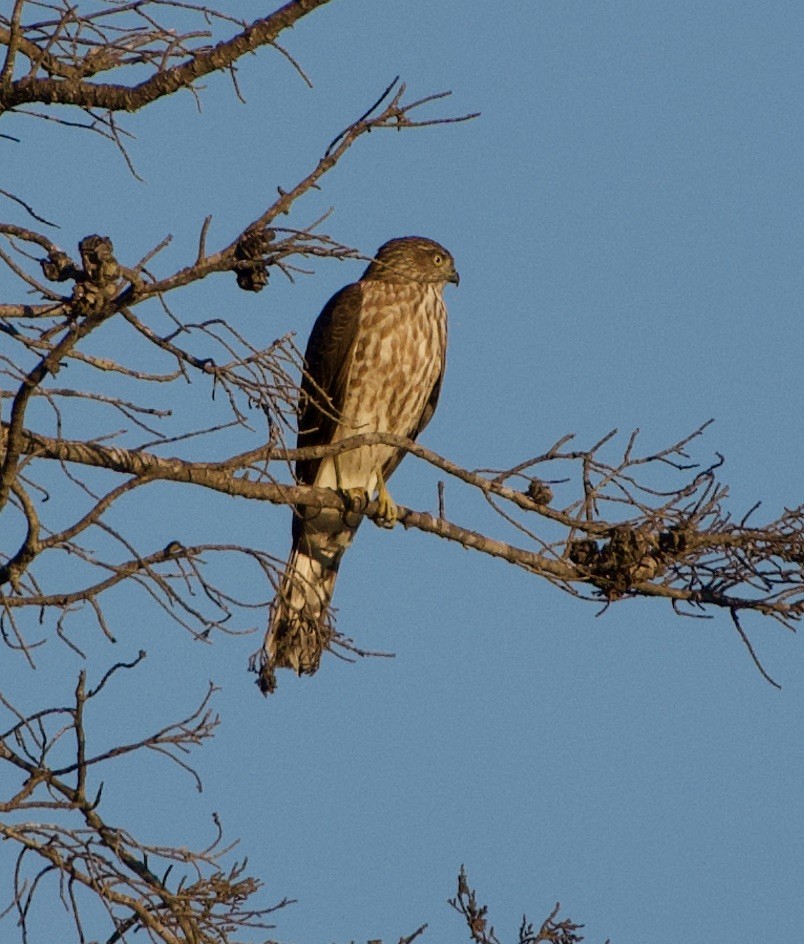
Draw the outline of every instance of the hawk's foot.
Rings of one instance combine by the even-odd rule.
[[[377,495],[378,509],[377,516],[375,520],[378,525],[389,529],[394,527],[398,520],[398,507],[392,498],[387,489],[381,473],[378,471],[378,497]]]
[[[398,520],[398,507],[392,498],[387,489],[381,474],[378,472],[377,500],[378,508],[374,521],[379,527],[393,528]],[[357,488],[350,488],[343,491],[348,507],[343,519],[347,525],[356,527],[370,501],[370,495],[365,489]],[[350,519],[354,516],[358,516],[358,520],[354,524]]]
[[[359,525],[366,508],[371,500],[367,490],[357,487],[343,490],[343,494],[346,500],[347,509],[344,515],[344,521],[347,526],[355,528]]]

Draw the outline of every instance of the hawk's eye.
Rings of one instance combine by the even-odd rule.
[[[444,262],[442,254],[437,253],[433,255],[433,261],[436,266],[439,266]]]

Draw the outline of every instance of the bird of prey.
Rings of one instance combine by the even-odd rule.
[[[460,282],[453,258],[443,246],[425,237],[409,236],[388,241],[380,249],[358,282],[346,286],[331,298],[314,324],[306,351],[298,421],[298,447],[326,446],[363,433],[388,433],[415,438],[429,422],[437,404],[444,370],[447,335],[447,314],[442,295],[446,284]],[[380,522],[392,528],[398,513],[385,484],[402,459],[405,451],[383,444],[364,445],[334,455],[297,461],[295,473],[298,483],[337,490],[346,498],[350,511],[299,505],[294,510],[291,554],[272,609],[260,670],[260,686],[265,693],[275,689],[275,668],[291,668],[299,674],[314,674],[333,634],[328,609],[342,556],[350,544],[370,498],[377,492]]]

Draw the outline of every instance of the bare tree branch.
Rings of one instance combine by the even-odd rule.
[[[465,870],[462,865],[458,878],[456,896],[448,901],[449,905],[463,917],[468,928],[471,940],[477,944],[502,944],[488,920],[488,907],[479,904],[476,892],[470,887]],[[524,916],[519,929],[518,944],[575,944],[579,944],[584,940],[584,936],[578,933],[584,926],[567,919],[556,921],[561,907],[557,902],[554,908],[538,929]]]
[[[245,54],[275,43],[280,34],[330,0],[292,0],[272,13],[247,24],[235,35],[213,46],[185,47],[192,35],[178,37],[169,29],[152,20],[150,28],[125,31],[113,43],[109,41],[114,26],[110,21],[134,9],[144,16],[148,7],[158,8],[158,3],[114,4],[101,15],[80,16],[77,12],[57,24],[32,24],[23,29],[20,20],[25,0],[17,0],[9,29],[0,26],[0,45],[6,45],[7,52],[0,80],[0,113],[30,103],[63,104],[82,108],[134,112],[163,97],[192,86],[197,80],[213,72],[227,69]],[[88,78],[101,72],[146,61],[155,70],[148,78],[134,85],[88,82]],[[89,28],[101,37],[100,47],[83,39],[85,52],[59,55],[69,38],[78,38]],[[29,73],[16,80],[11,80],[15,58],[24,55],[30,63]],[[31,37],[41,36],[43,32],[48,44],[44,48]],[[184,55],[184,62],[170,65],[172,58]],[[164,5],[177,8],[188,5],[176,3]],[[44,78],[36,76],[40,70],[50,74]]]
[[[146,736],[93,753],[87,740],[86,713],[108,710],[94,704],[116,674],[134,669],[146,657],[143,651],[134,661],[114,664],[93,688],[87,686],[86,672],[80,673],[72,705],[23,714],[0,695],[0,708],[12,722],[0,734],[0,762],[15,770],[20,785],[1,806],[0,836],[18,848],[11,903],[24,934],[33,906],[44,893],[46,876],[66,882],[71,892],[65,903],[82,940],[82,928],[92,919],[83,915],[92,896],[102,900],[109,923],[107,941],[120,940],[126,931],[145,930],[151,940],[177,944],[191,941],[228,943],[238,931],[271,929],[268,917],[290,902],[286,899],[270,907],[250,904],[262,884],[246,873],[247,862],[231,862],[232,843],[225,843],[218,819],[214,817],[214,836],[204,850],[140,843],[126,828],[113,825],[101,814],[103,783],[96,772],[124,756],[150,751],[169,759],[188,772],[200,790],[200,778],[184,757],[213,736],[219,720],[209,706],[215,688],[211,685],[198,707],[184,718]],[[44,824],[29,821],[37,811],[56,817]],[[68,738],[72,735],[73,757],[68,759]],[[25,819],[14,816],[24,811]]]

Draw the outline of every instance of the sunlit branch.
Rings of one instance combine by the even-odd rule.
[[[43,57],[32,41],[21,43],[19,22],[0,32],[0,44],[7,48],[3,79],[0,83],[0,112],[30,103],[71,105],[86,109],[133,112],[181,89],[190,87],[205,75],[226,69],[243,56],[264,46],[274,44],[281,33],[330,0],[292,0],[273,13],[252,22],[234,36],[215,45],[190,51],[184,62],[172,66],[165,63],[165,55],[171,59],[170,48],[177,38],[168,30],[155,25],[148,41],[160,44],[164,51],[161,63],[149,77],[135,85],[92,82],[84,80],[98,72],[132,63],[126,57],[132,44],[119,41],[116,50],[108,43],[101,47],[101,54],[93,50],[67,66],[51,53]],[[43,79],[30,74],[9,82],[15,56],[20,53],[26,55],[32,64],[43,68],[51,74]],[[21,10],[23,3],[18,0],[15,10]],[[132,34],[139,43],[142,38]]]

